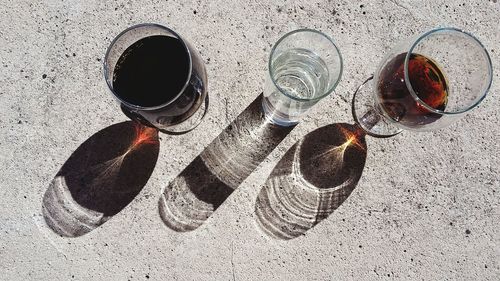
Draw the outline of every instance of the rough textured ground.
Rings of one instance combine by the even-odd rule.
[[[500,280],[500,125],[499,75],[500,71],[500,4],[496,0],[456,1],[297,1],[75,1],[35,1],[1,0],[0,8],[0,280],[368,280],[391,279],[418,280]],[[466,29],[479,37],[487,47],[494,63],[495,74],[491,93],[478,108],[451,127],[430,133],[404,133],[389,139],[367,138],[366,161],[362,175],[351,195],[335,212],[297,238],[284,240],[271,236],[260,228],[255,210],[260,191],[275,166],[288,149],[307,134],[322,126],[343,122],[352,123],[350,100],[357,85],[373,72],[386,51],[399,40],[433,27],[450,25]],[[127,120],[109,93],[102,74],[102,60],[106,49],[113,37],[128,26],[144,22],[156,22],[172,27],[196,46],[205,60],[208,73],[211,105],[207,118],[195,131],[183,136],[161,135],[158,159],[149,181],[123,210],[85,235],[70,238],[58,236],[46,225],[42,213],[42,199],[57,173],[76,149],[94,134],[110,126]],[[282,34],[299,27],[315,28],[330,34],[339,43],[345,62],[344,76],[335,93],[317,104],[303,120],[201,226],[192,231],[178,232],[166,226],[158,213],[158,201],[164,188],[261,93],[271,46]]]

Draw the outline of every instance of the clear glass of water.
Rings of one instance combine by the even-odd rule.
[[[334,90],[340,80],[343,68],[343,61],[339,48],[330,37],[318,31],[309,29],[299,29],[288,33],[278,40],[271,52],[269,62],[269,69],[264,91],[263,108],[266,118],[275,124],[282,126],[292,126],[298,123],[301,116],[311,107]]]

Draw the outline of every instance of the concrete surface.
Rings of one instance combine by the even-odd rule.
[[[500,144],[499,54],[500,50],[500,4],[496,1],[301,1],[40,1],[1,0],[0,5],[0,145],[0,280],[386,280],[500,280]],[[259,195],[274,167],[287,151],[309,133],[326,125],[351,122],[350,99],[356,86],[372,73],[385,52],[399,40],[441,24],[461,27],[477,35],[488,48],[494,64],[495,76],[490,94],[478,108],[450,127],[430,133],[405,132],[390,139],[366,138],[366,162],[360,179],[349,197],[332,214],[321,217],[321,223],[302,228],[295,239],[281,239],[262,229],[255,207],[268,200]],[[102,61],[106,48],[115,35],[130,25],[142,22],[156,22],[172,27],[199,49],[207,65],[211,106],[207,119],[193,132],[180,136],[161,135],[158,159],[147,183],[125,208],[84,235],[69,238],[60,236],[46,225],[42,212],[43,197],[54,178],[76,149],[93,135],[110,126],[127,120],[109,93],[102,74]],[[261,93],[271,46],[283,33],[299,27],[319,29],[333,36],[339,44],[345,61],[344,75],[335,93],[317,104],[283,140],[199,227],[191,231],[178,232],[165,225],[158,212],[158,203],[163,190]]]

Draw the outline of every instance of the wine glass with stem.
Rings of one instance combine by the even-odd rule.
[[[491,86],[493,74],[491,59],[486,49],[480,41],[471,34],[460,29],[451,27],[445,27],[431,30],[401,42],[390,51],[382,61],[374,75],[359,86],[354,95],[352,105],[353,115],[356,122],[368,135],[379,137],[388,137],[398,134],[403,130],[426,131],[442,128],[452,123],[480,104],[487,94]]]

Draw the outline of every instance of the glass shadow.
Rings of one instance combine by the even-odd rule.
[[[130,203],[146,184],[155,167],[159,152],[158,133],[156,129],[145,127],[134,122],[129,121],[110,126],[98,132],[81,144],[65,163],[50,184],[44,195],[42,203],[42,213],[47,224],[53,231],[62,236],[75,237],[88,233],[104,223]]]
[[[263,231],[272,237],[285,240],[300,236],[326,218],[346,200],[358,183],[365,165],[367,150],[364,131],[356,126],[343,123],[338,123],[319,128],[305,136],[289,149],[273,170],[257,197],[255,209],[257,223]]]
[[[216,138],[174,179],[166,187],[159,200],[159,214],[166,225],[173,230],[180,232],[192,231],[202,225],[229,196],[256,168],[288,134],[295,127],[280,127],[266,121],[261,109],[262,99],[262,93]]]

